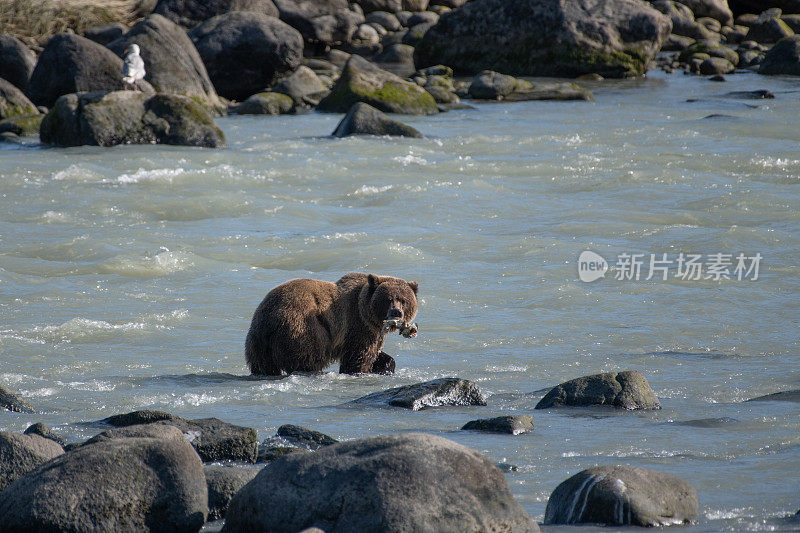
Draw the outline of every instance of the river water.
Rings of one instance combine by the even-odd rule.
[[[619,464],[651,468],[682,476],[697,488],[700,500],[699,522],[685,531],[800,529],[800,523],[786,518],[800,508],[796,471],[800,470],[800,403],[744,401],[750,397],[799,388],[800,242],[800,80],[741,74],[717,84],[698,77],[653,72],[647,79],[588,83],[596,101],[493,103],[431,117],[402,117],[426,135],[426,139],[330,138],[340,115],[219,118],[230,148],[226,150],[157,146],[57,149],[0,147],[0,381],[29,399],[42,414],[0,413],[0,429],[19,431],[40,420],[75,441],[97,431],[81,423],[136,409],[157,408],[190,418],[213,417],[256,428],[263,440],[284,423],[300,424],[344,440],[408,430],[432,432],[479,450],[494,461],[518,467],[506,474],[513,494],[541,522],[549,494],[562,480],[589,466]],[[296,276],[335,280],[350,271],[376,272],[420,282],[417,339],[389,338],[385,350],[396,356],[398,372],[392,376],[339,376],[335,371],[270,380],[248,380],[242,346],[253,310],[270,288]],[[629,369],[643,372],[662,402],[662,411],[620,412],[592,409],[533,411],[545,388],[585,374]],[[489,406],[420,411],[342,407],[348,400],[386,388],[446,376],[476,380]],[[470,419],[533,413],[535,432],[509,436],[458,431]],[[591,250],[615,267],[591,284],[579,280],[578,256]],[[679,253],[700,255],[701,279],[679,275]],[[724,94],[759,89],[772,90],[776,99],[753,101]],[[639,278],[626,265],[626,253],[642,261]],[[650,255],[666,260],[648,281]]]

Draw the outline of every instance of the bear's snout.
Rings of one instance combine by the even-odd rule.
[[[403,317],[403,310],[400,308],[390,308],[387,313],[387,319],[398,319]]]

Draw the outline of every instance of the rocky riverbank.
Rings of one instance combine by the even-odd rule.
[[[226,141],[209,121],[223,114],[282,114],[318,111],[349,114],[332,134],[419,135],[417,131],[377,113],[431,115],[464,105],[462,99],[509,101],[552,99],[591,100],[593,95],[577,82],[543,82],[518,76],[586,77],[595,80],[611,77],[641,76],[656,65],[668,72],[681,71],[720,79],[745,68],[767,75],[800,75],[796,30],[800,32],[800,14],[784,13],[777,5],[758,13],[733,13],[725,0],[697,0],[612,3],[608,0],[583,0],[566,4],[553,1],[443,0],[377,0],[310,2],[287,0],[242,3],[224,0],[210,4],[193,0],[163,0],[137,6],[138,22],[107,24],[83,29],[83,35],[63,33],[52,36],[39,51],[31,49],[13,35],[0,35],[0,133],[6,141],[35,133],[43,113],[59,114],[58,123],[64,122],[63,109],[88,98],[69,94],[91,93],[92,106],[102,100],[105,113],[85,113],[79,103],[75,113],[82,131],[67,128],[62,135],[54,134],[50,118],[40,140],[59,146],[82,144],[162,143],[222,147]],[[172,106],[168,118],[131,108],[132,97],[111,94],[127,88],[121,77],[123,51],[131,44],[139,45],[147,74],[133,89],[145,95],[166,94],[189,98],[203,108],[204,113],[190,105]]]

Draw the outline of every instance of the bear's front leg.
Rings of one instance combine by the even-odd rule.
[[[396,365],[395,360],[391,356],[382,351],[381,351],[372,366],[371,373],[378,374],[394,374]]]

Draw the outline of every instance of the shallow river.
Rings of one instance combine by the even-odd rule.
[[[743,74],[717,84],[698,77],[652,73],[647,80],[590,82],[596,101],[485,104],[432,117],[402,117],[426,135],[426,139],[328,138],[341,116],[228,117],[218,120],[230,143],[226,150],[155,146],[58,149],[0,146],[0,382],[27,397],[42,414],[0,413],[0,429],[19,431],[41,420],[74,441],[96,432],[82,423],[140,408],[162,409],[190,418],[213,417],[256,428],[263,440],[284,423],[300,424],[344,440],[415,429],[444,436],[518,468],[505,474],[515,497],[540,522],[550,493],[562,480],[591,465],[624,464],[671,472],[693,483],[700,495],[699,523],[683,531],[800,529],[800,523],[785,518],[800,509],[800,403],[743,401],[754,396],[800,388],[800,128],[800,81]],[[335,280],[351,270],[389,274],[420,282],[419,337],[390,337],[385,350],[397,357],[395,376],[340,376],[334,371],[275,380],[248,380],[242,347],[253,310],[271,287],[296,276]],[[584,374],[629,369],[644,372],[662,403],[661,411],[532,410],[546,388]],[[489,406],[416,411],[342,407],[343,402],[384,388],[447,376],[476,380]],[[471,418],[533,413],[535,432],[509,436],[458,431]],[[578,257],[585,249],[599,254],[614,268],[592,283],[579,280]],[[723,96],[730,91],[769,89],[776,99],[754,100]],[[703,268],[699,280],[678,261],[680,252]],[[639,276],[626,266],[626,253],[641,261]],[[649,281],[651,253],[657,261]]]

